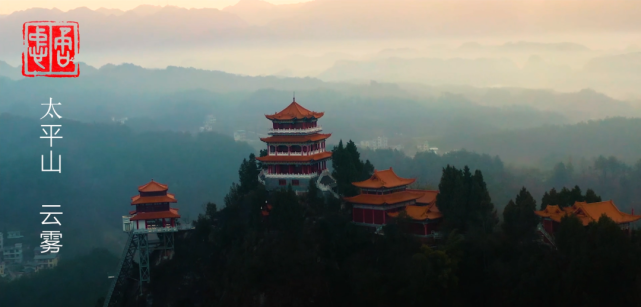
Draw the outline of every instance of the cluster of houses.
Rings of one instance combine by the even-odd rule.
[[[59,259],[59,254],[55,253],[41,253],[42,249],[38,246],[32,248],[25,240],[20,231],[9,231],[5,234],[0,232],[0,278],[4,278],[12,280],[35,273],[43,269],[49,269],[57,266]],[[29,256],[28,250],[33,250],[33,255]]]

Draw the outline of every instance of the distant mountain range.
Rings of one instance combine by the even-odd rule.
[[[345,105],[337,101],[350,101],[348,97],[360,97],[366,101],[376,101],[373,106],[351,104],[352,111],[358,113],[359,108],[370,109],[389,108],[399,101],[430,105],[434,108],[452,108],[464,113],[468,111],[474,120],[479,120],[478,115],[485,112],[489,123],[499,118],[506,124],[492,123],[498,127],[532,127],[542,123],[551,124],[574,123],[586,120],[618,116],[641,116],[641,109],[593,90],[586,89],[574,92],[556,92],[551,90],[515,88],[480,88],[467,85],[452,86],[448,85],[430,86],[414,83],[383,83],[355,84],[343,82],[328,82],[314,78],[262,76],[244,76],[224,72],[191,68],[171,67],[164,69],[148,69],[131,64],[114,65],[110,64],[99,68],[81,64],[81,77],[73,80],[55,80],[48,78],[20,78],[20,69],[0,61],[0,105],[17,107],[17,102],[62,93],[77,101],[78,105],[73,107],[79,114],[90,114],[91,105],[81,101],[95,94],[103,100],[110,96],[117,100],[108,104],[123,107],[112,116],[132,116],[120,110],[130,109],[153,110],[155,99],[168,99],[177,103],[184,101],[197,101],[206,105],[225,96],[223,100],[234,101],[253,94],[256,105],[246,106],[257,117],[280,108],[284,102],[277,94],[295,91],[305,94],[316,103],[316,108],[338,113]],[[526,115],[530,113],[540,117],[534,121]],[[11,76],[15,81],[3,80],[2,76]],[[267,91],[256,97],[255,91]],[[524,114],[519,120],[513,114]],[[23,92],[31,92],[29,97],[23,96]],[[408,111],[404,116],[415,116]],[[497,112],[504,112],[505,118]]]
[[[43,9],[37,8],[15,12],[0,19],[0,56],[21,52],[21,27],[24,22],[35,20],[70,20],[80,22],[84,49],[92,52],[144,48],[172,48],[189,45],[201,45],[206,46],[239,41],[328,39],[333,40],[356,39],[396,39],[506,35],[516,34],[520,35],[554,33],[605,31],[641,31],[641,21],[637,15],[641,5],[636,1],[614,0],[573,1],[569,0],[540,2],[536,0],[510,1],[479,0],[475,1],[453,0],[400,0],[396,1],[374,0],[317,0],[294,5],[274,5],[258,0],[242,0],[237,4],[222,10],[212,9],[188,9],[170,6],[141,6],[127,12],[102,8],[94,11],[83,7],[64,12],[56,9]],[[599,12],[596,21],[593,12]]]

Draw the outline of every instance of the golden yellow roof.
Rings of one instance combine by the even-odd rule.
[[[414,178],[409,179],[407,178],[402,178],[395,174],[391,166],[389,170],[379,171],[375,170],[373,175],[368,179],[363,181],[351,183],[355,186],[362,188],[392,188],[410,184],[416,181]]]
[[[272,115],[265,115],[265,117],[271,120],[283,120],[302,119],[321,118],[324,114],[324,112],[317,112],[311,111],[301,106],[297,102],[293,101],[291,104],[281,111]]]
[[[391,217],[398,217],[400,213],[404,211],[407,215],[409,217],[414,220],[424,221],[425,220],[430,219],[430,220],[442,218],[443,214],[439,210],[435,203],[428,205],[424,206],[416,205],[410,205],[406,206],[404,210],[397,212],[391,212],[386,214]]]
[[[344,200],[351,203],[363,204],[376,205],[390,205],[408,201],[418,199],[423,196],[423,193],[412,192],[408,191],[400,191],[392,193],[380,195],[372,194],[361,194],[351,197],[345,197]]]
[[[440,191],[434,190],[422,190],[412,189],[408,189],[405,191],[418,192],[423,193],[423,196],[417,199],[415,203],[422,205],[428,205],[434,203],[436,203],[436,199],[439,192]]]
[[[548,205],[544,210],[534,212],[536,215],[549,218],[556,222],[560,222],[562,217],[568,214],[574,214],[582,221],[583,225],[587,225],[593,221],[598,221],[600,217],[604,214],[618,224],[633,222],[641,219],[641,215],[634,215],[622,212],[615,205],[612,200],[592,203],[580,202],[575,202],[574,206],[563,208],[559,208],[559,206]]]

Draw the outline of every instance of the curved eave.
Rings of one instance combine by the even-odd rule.
[[[178,218],[182,217],[178,214],[178,209],[174,208],[169,208],[171,209],[167,211],[147,212],[142,212],[136,213],[132,218],[131,216],[130,221],[143,220],[149,220],[165,218]]]
[[[303,135],[281,135],[268,137],[264,138],[260,138],[261,141],[268,143],[295,143],[314,142],[324,140],[329,138],[332,134],[321,134],[315,133],[317,134]]]
[[[405,179],[397,183],[391,184],[384,183],[380,182],[373,182],[369,179],[364,181],[351,183],[353,185],[360,188],[369,188],[373,189],[380,188],[393,188],[411,184],[415,182],[417,180],[413,178],[411,179]]]
[[[134,196],[130,199],[132,199],[131,205],[145,204],[154,203],[176,203],[177,201],[175,198],[174,194],[170,193],[167,193],[167,195],[157,196],[148,196],[142,197],[139,195]]]
[[[390,194],[379,195],[369,194],[360,194],[355,196],[349,197],[344,197],[343,199],[348,202],[356,204],[371,205],[392,205],[418,199],[418,198],[422,197],[422,194],[403,191]]]
[[[266,118],[273,121],[274,120],[284,121],[297,120],[302,120],[307,119],[309,120],[314,119],[318,119],[324,116],[324,112],[316,112],[312,115],[306,116],[293,115],[295,116],[289,115],[278,115],[280,114],[265,115]]]
[[[263,162],[306,162],[317,161],[327,159],[332,156],[332,152],[325,152],[309,156],[271,156],[257,157],[256,160]]]

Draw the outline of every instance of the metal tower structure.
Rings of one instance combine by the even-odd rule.
[[[126,291],[127,280],[132,277],[133,265],[135,255],[138,254],[139,276],[138,282],[142,294],[142,287],[144,283],[150,283],[151,279],[150,270],[150,255],[153,250],[174,250],[174,233],[178,231],[178,227],[173,227],[169,227],[141,229],[132,229],[124,232],[128,233],[128,238],[122,253],[120,262],[117,269],[118,274],[115,278],[104,301],[104,307],[117,306],[121,306],[122,300]],[[156,242],[150,241],[148,237],[150,233],[156,233],[160,240]]]
[[[104,303],[104,307],[115,306],[120,306],[127,289],[128,279],[131,278],[134,258],[138,254],[139,277],[138,282],[141,295],[143,291],[143,284],[151,282],[150,261],[150,256],[153,250],[159,250],[166,251],[174,249],[174,233],[178,231],[178,219],[182,216],[178,215],[178,209],[170,207],[170,203],[178,202],[173,194],[168,192],[168,186],[157,182],[152,179],[149,183],[139,186],[138,190],[139,194],[131,197],[131,205],[135,206],[135,210],[129,212],[128,216],[122,216],[123,231],[128,234],[128,239],[123,250],[120,263],[117,269],[118,274],[110,288]],[[149,234],[157,234],[159,241],[149,241]]]

